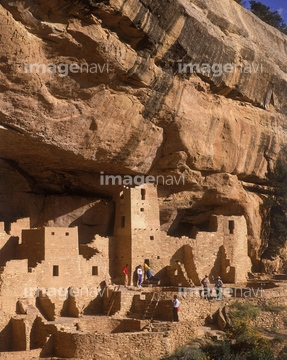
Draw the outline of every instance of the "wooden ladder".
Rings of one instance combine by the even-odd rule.
[[[152,322],[155,312],[155,311],[158,306],[162,293],[162,291],[159,292],[161,293],[153,292],[153,293],[152,297],[147,307],[143,316],[143,319],[149,318]]]
[[[112,309],[117,295],[120,288],[120,286],[119,284],[117,288],[115,285],[115,287],[112,294],[111,298],[109,300],[107,308],[108,308],[107,316],[109,316]]]

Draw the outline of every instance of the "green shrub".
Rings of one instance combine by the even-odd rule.
[[[259,331],[251,326],[251,322],[248,320],[244,320],[234,317],[231,328],[226,332],[227,338],[224,340],[197,341],[197,344],[193,343],[190,347],[181,347],[176,353],[171,356],[164,358],[164,360],[275,360],[270,341],[266,338],[260,335]],[[250,304],[241,304],[236,302],[233,307],[242,311],[247,309],[249,311],[254,310]],[[287,358],[282,357],[283,355],[276,360],[287,360]],[[282,339],[278,336],[276,341],[282,341]]]
[[[192,360],[205,359],[205,354],[198,345],[194,345],[194,344],[188,347],[180,347],[173,355],[166,357],[165,357],[160,360]]]
[[[259,314],[260,312],[260,308],[257,306],[247,303],[248,304],[243,304],[237,301],[231,305],[231,309],[235,309],[236,310],[231,310],[229,314],[230,314],[231,318],[236,318],[245,319],[249,318],[252,319],[256,318]]]
[[[234,358],[235,360],[234,354],[232,350],[231,345],[229,342],[221,341],[212,341],[214,342],[209,342],[202,347],[202,348],[206,354],[208,356],[212,359],[225,360],[230,360],[230,358]],[[206,358],[207,357],[203,358],[206,359]]]
[[[284,342],[285,339],[284,336],[283,336],[279,334],[278,334],[274,337],[273,342],[278,342],[280,343]]]
[[[268,312],[272,312],[277,314],[281,312],[282,311],[286,310],[286,307],[281,305],[277,305],[270,303],[264,303],[262,307],[262,311]]]

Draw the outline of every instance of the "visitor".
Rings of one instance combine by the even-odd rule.
[[[222,287],[223,283],[220,276],[218,276],[216,284],[217,300],[222,300]]]
[[[204,296],[203,295],[204,299],[205,299],[209,300],[210,296],[208,286],[208,275],[205,275],[204,279],[201,282],[203,286],[203,294]]]
[[[125,277],[125,287],[129,286],[128,285],[128,266],[130,265],[126,264],[125,268],[124,266],[123,272]]]
[[[142,286],[141,287],[142,279],[142,267],[143,266],[139,265],[137,270],[138,280],[138,287],[141,288]]]
[[[174,295],[173,306],[173,317],[175,322],[178,322],[179,321],[178,316],[179,309],[180,303],[178,299],[177,300],[177,295]]]
[[[156,280],[154,281],[158,280],[153,276],[151,272],[151,268],[145,263],[144,265],[145,267],[145,271],[149,280]]]

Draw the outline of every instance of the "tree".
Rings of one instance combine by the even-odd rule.
[[[246,2],[241,0],[235,0],[239,5],[244,6],[246,5]]]
[[[271,8],[263,4],[259,1],[256,1],[253,0],[249,1],[250,5],[250,9],[252,13],[268,24],[278,29],[282,32],[287,35],[287,26],[282,18],[278,12],[277,10],[273,12]]]
[[[263,206],[264,210],[263,227],[262,235],[265,240],[265,250],[263,251],[262,258],[271,258],[280,254],[280,250],[285,246],[287,239],[287,169],[281,165],[278,165],[275,169],[273,174],[269,176],[271,182],[272,194],[264,199]]]

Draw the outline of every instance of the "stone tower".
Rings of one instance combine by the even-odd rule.
[[[124,278],[122,273],[125,265],[129,264],[130,269],[129,276],[130,281],[133,280],[133,275],[136,268],[140,264],[143,266],[145,260],[150,259],[153,253],[154,247],[158,247],[161,243],[160,238],[160,230],[159,209],[157,193],[157,189],[155,185],[151,184],[143,184],[139,186],[129,188],[123,187],[117,196],[116,203],[116,210],[114,234],[116,239],[116,256],[115,267],[116,279]]]

